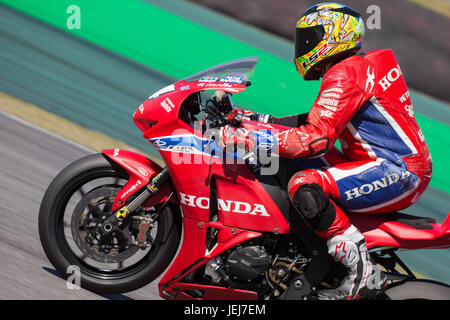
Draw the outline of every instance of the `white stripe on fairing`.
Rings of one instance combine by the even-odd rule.
[[[412,142],[395,120],[378,101],[374,96],[373,98],[369,99],[372,103],[377,109],[385,118],[396,132],[402,140],[408,147],[411,150],[412,154],[417,154],[417,150]]]
[[[352,169],[344,170],[336,168],[335,167],[327,169],[327,170],[331,175],[334,179],[336,181],[340,180],[344,178],[358,174],[363,172],[370,168],[380,165],[386,159],[378,158],[374,161],[370,162],[358,167]]]
[[[178,134],[180,135],[165,136],[161,137],[149,138],[150,142],[159,150],[169,152],[171,152],[189,154],[199,155],[214,156],[210,153],[207,153],[203,151],[199,150],[194,147],[194,145],[180,146],[181,147],[192,147],[195,149],[193,152],[189,152],[169,149],[160,147],[156,145],[155,144],[156,141],[163,139],[169,139],[169,138],[174,140],[177,138],[184,138],[195,139],[195,138],[201,141],[209,141],[205,138],[201,138],[195,135],[191,134]],[[173,145],[176,146],[178,145]]]
[[[193,134],[188,133],[186,134],[179,134],[175,135],[165,136],[150,138],[147,140],[155,140],[171,138],[171,139],[180,138],[186,138],[184,137],[191,138],[196,138],[203,141],[207,141],[207,139],[205,138],[199,137]]]
[[[403,199],[408,196],[416,190],[420,183],[420,180],[418,179],[415,184],[414,187],[396,198],[381,204],[367,208],[352,210],[348,210],[346,211],[355,212],[359,212],[359,213],[363,212],[367,212],[377,210],[384,207],[388,206]]]
[[[347,127],[351,133],[354,138],[359,141],[361,145],[366,151],[371,158],[375,158],[377,157],[375,153],[371,147],[359,134],[353,125],[349,122],[347,126]]]

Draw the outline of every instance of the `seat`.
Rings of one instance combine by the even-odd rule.
[[[436,223],[435,219],[410,215],[403,213],[395,212],[386,214],[363,214],[347,213],[351,223],[355,225],[364,235],[368,248],[381,247],[392,247],[408,249],[433,248],[450,248],[450,213],[442,224]]]

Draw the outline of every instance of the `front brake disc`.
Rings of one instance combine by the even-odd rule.
[[[99,187],[85,194],[76,206],[72,214],[71,225],[71,230],[72,236],[76,244],[83,254],[99,262],[106,263],[120,263],[132,256],[140,249],[132,245],[133,241],[130,230],[127,225],[124,229],[119,229],[105,236],[98,231],[103,222],[112,215],[111,207],[116,194],[121,190],[116,187],[111,187]]]

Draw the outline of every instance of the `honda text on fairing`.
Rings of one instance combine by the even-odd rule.
[[[127,150],[111,149],[76,160],[56,176],[46,191],[40,208],[39,223],[40,238],[47,257],[59,273],[65,277],[68,266],[77,265],[81,272],[81,287],[100,293],[122,293],[143,287],[164,273],[158,284],[160,296],[165,299],[312,299],[320,289],[337,287],[345,271],[327,253],[326,240],[316,236],[294,210],[286,189],[290,177],[301,168],[301,162],[276,156],[276,133],[290,128],[229,116],[234,108],[231,95],[245,91],[257,61],[255,56],[218,65],[168,86],[149,97],[136,111],[133,118],[145,138],[157,148],[165,164],[164,168],[142,155]],[[450,215],[440,224],[431,219],[399,213],[368,215],[348,213],[350,220],[363,234],[372,260],[383,268],[388,278],[388,285],[379,299],[450,299],[450,289],[446,284],[417,278],[395,253],[399,249],[450,248]],[[230,151],[219,147],[214,132],[226,125],[250,130],[255,124],[268,128],[255,134],[258,150]],[[221,91],[223,95],[219,100],[216,93]],[[356,197],[357,189],[348,194]]]

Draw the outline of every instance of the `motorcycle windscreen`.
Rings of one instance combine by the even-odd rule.
[[[241,84],[246,84],[252,76],[255,67],[259,57],[246,57],[248,58],[239,59],[231,61],[209,68],[184,79],[187,82],[191,81],[212,82],[225,82]]]

